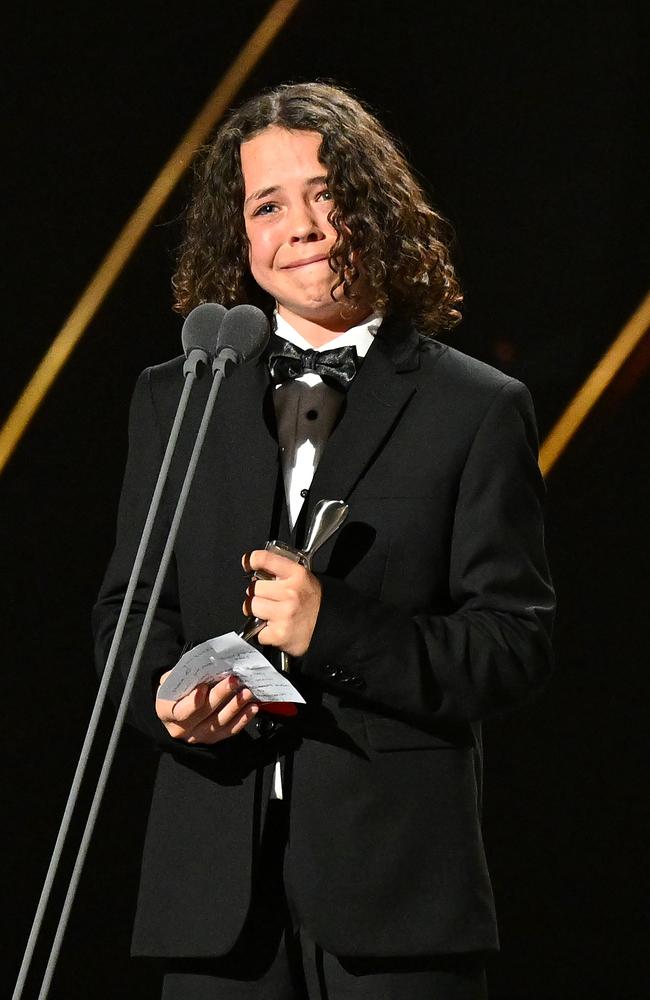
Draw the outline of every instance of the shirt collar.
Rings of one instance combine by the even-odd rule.
[[[361,323],[334,337],[329,341],[315,348],[303,337],[281,316],[276,311],[274,314],[275,332],[279,337],[290,342],[295,346],[303,350],[315,350],[319,352],[346,346],[354,346],[360,358],[365,357],[371,345],[383,318],[382,314],[375,312],[368,317]]]

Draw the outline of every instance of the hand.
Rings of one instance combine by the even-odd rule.
[[[309,647],[320,608],[321,598],[321,588],[318,579],[302,565],[292,560],[266,550],[256,550],[243,556],[242,563],[247,572],[261,570],[275,578],[271,580],[255,580],[250,583],[243,606],[244,615],[252,615],[267,622],[257,637],[260,645],[272,645],[293,656],[302,656]]]
[[[206,684],[200,685],[184,697],[176,701],[157,698],[155,702],[156,714],[172,737],[190,744],[215,744],[239,733],[257,713],[258,705],[252,701],[253,695],[249,689],[240,687],[240,683],[236,677],[230,675],[211,687]],[[161,684],[166,680],[170,670],[159,679]]]

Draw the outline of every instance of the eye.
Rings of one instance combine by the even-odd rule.
[[[260,216],[273,214],[273,211],[278,207],[273,203],[268,202],[261,205],[253,212],[253,216]]]
[[[316,196],[316,200],[321,200],[330,201],[332,198],[331,192],[327,189],[322,189],[324,190],[319,191]]]

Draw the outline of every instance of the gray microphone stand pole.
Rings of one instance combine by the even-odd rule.
[[[230,348],[223,348],[215,360],[213,381],[181,491],[141,629],[140,635],[126,680],[95,792],[82,838],[39,994],[37,1000],[46,1000],[60,951],[68,920],[78,886],[119,739],[124,723],[129,701],[146,641],[148,637],[156,610],[165,575],[170,562],[180,523],[217,396],[228,366],[237,364],[240,359],[236,352]]]
[[[59,829],[14,990],[11,1000],[20,1000],[23,991],[66,840],[102,712],[107,699],[109,685],[114,671],[117,655],[157,513],[187,405],[190,393],[200,371],[208,362],[208,353],[194,348],[186,361],[183,369],[185,378],[181,396],[149,509],[105,668],[97,694]]]

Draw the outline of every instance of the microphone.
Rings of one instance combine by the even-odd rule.
[[[228,377],[237,366],[257,359],[267,346],[270,335],[269,321],[260,309],[248,304],[236,305],[228,311],[219,331],[216,354],[213,364],[213,374],[221,373],[222,377]]]
[[[181,334],[181,339],[186,359],[183,369],[184,376],[193,373],[196,377],[200,377],[208,364],[213,359],[216,352],[219,332],[227,311],[222,305],[215,303],[202,303],[194,308],[185,319]]]

